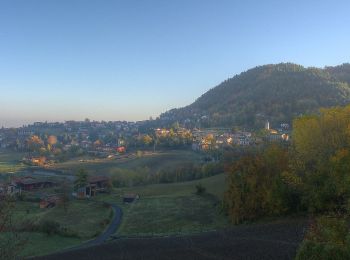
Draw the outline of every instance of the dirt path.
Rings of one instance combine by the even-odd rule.
[[[40,259],[56,260],[61,259],[69,260],[72,259],[121,259],[125,260],[130,259],[179,259],[183,260],[190,259],[229,259],[233,260],[238,259],[267,259],[271,260],[276,259],[293,259],[299,244],[302,240],[304,234],[306,223],[305,219],[286,219],[263,224],[242,225],[223,231],[209,232],[190,236],[147,238],[123,238],[96,246],[35,258]]]

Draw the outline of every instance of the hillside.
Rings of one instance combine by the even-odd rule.
[[[199,97],[195,102],[188,106],[178,109],[173,109],[164,113],[160,116],[160,120],[173,122],[175,121],[203,127],[214,126],[228,126],[237,125],[251,127],[262,127],[266,118],[274,124],[285,122],[291,122],[292,118],[301,114],[317,112],[320,107],[327,107],[346,104],[350,103],[350,64],[344,64],[336,67],[314,68],[306,68],[299,65],[288,63],[282,63],[280,64],[259,66],[228,79]]]

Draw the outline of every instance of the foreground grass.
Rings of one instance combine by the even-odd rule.
[[[124,211],[125,219],[122,223],[118,235],[152,235],[175,234],[180,234],[198,232],[206,230],[211,230],[225,227],[228,224],[225,217],[219,214],[218,200],[212,194],[206,194],[200,196],[196,195],[165,197],[146,197],[132,204],[124,206]]]
[[[24,228],[29,225],[40,227],[40,224],[48,220],[58,222],[60,226],[69,232],[69,237],[60,234],[50,235],[40,232],[40,229],[34,229],[33,232],[21,232],[20,236],[25,242],[20,254],[22,256],[32,256],[43,255],[78,245],[84,241],[91,239],[105,230],[112,216],[112,211],[108,206],[104,206],[102,202],[86,201],[76,201],[70,201],[67,213],[62,206],[58,206],[48,209],[40,209],[38,203],[32,202],[17,201],[14,213],[14,222],[16,226]]]
[[[29,232],[31,233],[23,233],[22,236],[25,240],[24,246],[20,252],[20,255],[24,257],[44,255],[58,251],[78,245],[84,241],[80,238],[68,237],[64,237],[56,235],[49,236],[45,234],[41,233]]]

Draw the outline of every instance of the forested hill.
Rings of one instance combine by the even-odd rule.
[[[192,125],[199,124],[203,127],[210,126],[229,126],[236,125],[252,127],[262,127],[265,120],[267,119],[274,123],[291,122],[292,118],[301,114],[317,112],[320,107],[327,107],[340,105],[344,105],[350,103],[350,64],[344,64],[336,67],[314,68],[306,68],[302,66],[290,63],[283,63],[279,64],[259,66],[235,76],[223,82],[210,90],[197,99],[194,103],[183,108],[170,110],[160,116],[163,121],[174,121],[185,122]]]

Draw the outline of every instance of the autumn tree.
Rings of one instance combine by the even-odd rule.
[[[27,141],[27,143],[29,150],[30,150],[34,152],[39,152],[41,147],[43,147],[44,143],[40,137],[36,135],[31,136]]]
[[[142,140],[144,144],[144,145],[149,146],[153,141],[152,137],[149,135],[144,135],[142,139]]]
[[[350,150],[350,106],[320,110],[320,115],[306,116],[294,120],[293,127],[293,140],[294,156],[292,165],[295,174],[302,179],[304,192],[303,201],[308,207],[310,211],[317,212],[339,210],[345,211],[347,202],[350,198],[350,171],[350,158],[349,154]]]
[[[47,139],[48,146],[48,150],[51,151],[53,146],[56,145],[57,141],[57,137],[53,135],[50,135]]]
[[[252,220],[262,216],[277,215],[286,214],[291,208],[290,201],[291,201],[289,189],[287,184],[283,182],[282,173],[288,169],[288,154],[286,150],[276,145],[272,145],[262,152],[247,154],[233,164],[229,170],[228,179],[228,188],[224,197],[224,205],[233,223],[239,223],[246,220]]]

